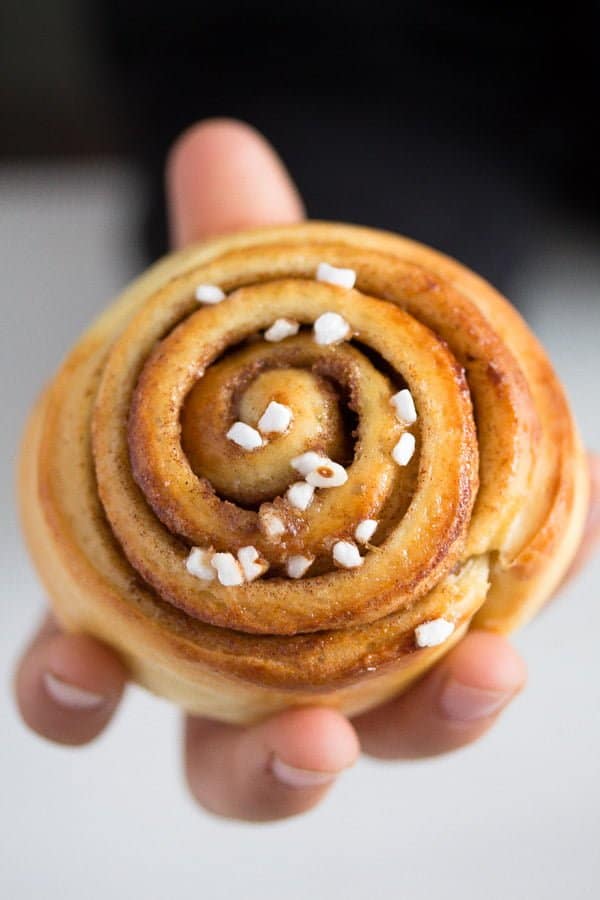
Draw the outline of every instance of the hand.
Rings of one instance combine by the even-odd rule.
[[[319,708],[291,709],[255,726],[244,728],[188,716],[185,735],[185,763],[189,788],[200,804],[218,815],[257,821],[271,820],[297,814],[312,808],[322,799],[338,774],[355,762],[361,748],[370,755],[388,759],[419,758],[443,753],[474,742],[488,730],[512,698],[525,686],[525,664],[502,636],[472,630],[425,678],[404,695],[350,721],[336,711]],[[303,218],[302,203],[280,160],[262,138],[247,125],[219,119],[194,126],[177,141],[168,159],[167,178],[173,245],[180,246],[218,234],[259,225],[290,223]],[[125,667],[110,649],[88,636],[64,634],[49,615],[20,661],[16,678],[16,697],[25,722],[39,734],[62,744],[81,745],[93,740],[108,724],[121,698],[128,677]],[[592,496],[587,531],[574,568],[580,565],[600,538],[600,457],[590,457]]]

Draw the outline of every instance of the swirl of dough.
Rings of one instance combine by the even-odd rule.
[[[146,351],[144,320],[152,321],[150,308],[132,322],[110,354],[96,404],[94,442],[99,489],[112,527],[129,560],[164,599],[213,624],[267,634],[290,634],[365,623],[418,599],[454,567],[465,540],[477,484],[477,445],[468,389],[461,369],[439,338],[395,305],[332,285],[296,277],[237,289],[218,305],[199,309],[179,323],[151,352],[135,382],[126,430],[113,412],[114,383],[126,384],[138,370],[131,348],[134,330],[139,354]],[[310,335],[290,339],[291,348],[265,346],[266,357],[293,360],[338,376],[358,417],[354,452],[345,484],[325,489],[305,513],[290,509],[281,495],[272,500],[286,528],[272,539],[261,530],[259,513],[220,499],[207,479],[195,476],[181,444],[181,408],[190,389],[225,350],[267,329],[274,317],[287,317],[309,326],[328,311],[343,316],[360,342],[378,353],[402,382],[412,386],[419,414],[419,451],[415,458],[415,487],[409,508],[387,532],[376,553],[367,553],[354,569],[334,569],[331,553],[336,542],[351,539],[360,520],[381,518],[387,497],[397,492],[396,465],[392,453],[405,427],[394,414],[392,383],[352,346],[319,346]],[[278,575],[238,585],[202,585],[184,567],[188,546],[174,547],[173,534],[193,545],[236,554],[242,546],[253,546]],[[288,448],[286,435],[253,452],[231,444],[262,479],[272,463],[277,472],[287,463],[289,483],[296,477],[291,462],[299,446]],[[326,570],[305,579],[285,579],[279,570],[288,557],[301,554],[313,558]],[[131,467],[124,467],[114,450],[120,439],[131,455]],[[236,413],[221,422],[225,436]],[[240,479],[236,465],[228,466],[233,480]],[[168,298],[161,297],[161,309],[168,308]]]
[[[140,682],[196,712],[241,722],[293,703],[323,701],[356,713],[405,687],[459,639],[471,622],[505,632],[533,615],[561,578],[581,533],[586,497],[582,449],[561,387],[540,345],[511,306],[477,276],[433,250],[392,235],[348,226],[310,223],[231,236],[172,255],[144,275],[84,336],[62,367],[31,419],[23,456],[21,491],[26,531],[61,622],[99,636],[119,650]]]

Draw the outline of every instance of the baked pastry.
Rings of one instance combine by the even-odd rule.
[[[170,255],[136,280],[79,341],[40,400],[27,427],[21,458],[20,495],[25,535],[57,616],[66,628],[93,634],[119,651],[137,681],[192,712],[234,722],[250,721],[292,704],[329,703],[353,715],[404,689],[461,638],[471,624],[505,633],[529,619],[557,587],[580,540],[587,501],[587,475],[580,441],[560,383],[543,351],[517,312],[486,282],[448,257],[410,240],[366,228],[311,222],[231,235]]]

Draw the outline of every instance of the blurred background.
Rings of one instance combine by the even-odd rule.
[[[37,392],[85,325],[130,278],[167,249],[162,169],[168,145],[185,126],[208,115],[240,116],[260,128],[278,148],[304,194],[311,217],[351,221],[398,230],[456,256],[496,284],[519,306],[546,345],[565,382],[587,443],[600,448],[598,401],[600,310],[600,178],[593,130],[597,116],[599,4],[574,2],[554,13],[547,4],[403,3],[268,2],[170,3],[3,0],[0,10],[0,262],[4,290],[0,352],[2,503],[0,642],[3,797],[0,806],[0,895],[12,898],[230,897],[237,889],[249,898],[366,897],[408,896],[562,898],[597,897],[600,874],[597,839],[600,822],[600,663],[595,636],[600,628],[598,560],[515,641],[531,667],[530,687],[481,745],[442,759],[405,766],[364,761],[341,781],[322,808],[300,819],[265,827],[221,822],[196,809],[186,795],[179,770],[178,716],[169,706],[133,688],[111,730],[92,747],[76,751],[46,745],[19,724],[8,692],[13,662],[44,602],[19,537],[12,496],[12,468],[23,419]]]

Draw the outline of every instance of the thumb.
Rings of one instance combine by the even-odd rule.
[[[267,141],[252,127],[239,121],[224,119],[212,119],[194,125],[180,136],[169,153],[166,170],[166,181],[172,244],[175,248],[216,235],[257,226],[292,223],[302,219],[304,212],[299,195],[282,162]]]

